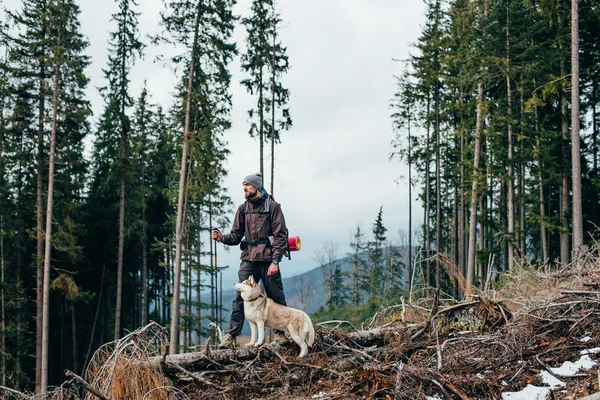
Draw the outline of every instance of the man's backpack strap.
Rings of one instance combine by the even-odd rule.
[[[242,213],[245,218],[246,213],[247,214],[268,214],[270,217],[270,207],[271,197],[269,194],[265,200],[265,206],[263,211],[248,211],[248,201],[246,200],[242,208]]]

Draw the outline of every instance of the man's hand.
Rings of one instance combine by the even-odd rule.
[[[278,264],[274,263],[271,263],[268,269],[267,275],[272,275],[276,274],[279,270]]]
[[[212,239],[216,239],[217,241],[222,242],[223,240],[223,236],[219,230],[215,229],[211,231],[211,235]]]

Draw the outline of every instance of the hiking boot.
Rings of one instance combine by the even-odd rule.
[[[282,345],[288,342],[288,340],[283,331],[278,330],[274,330],[274,335],[273,333],[274,338],[274,342],[280,345]]]
[[[232,349],[236,347],[236,338],[230,334],[228,332],[222,339],[221,343],[218,345],[219,349]]]

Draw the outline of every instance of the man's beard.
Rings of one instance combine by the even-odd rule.
[[[258,193],[258,191],[254,191],[253,193],[251,192],[249,192],[246,194],[245,195],[246,200],[251,200],[257,197]]]

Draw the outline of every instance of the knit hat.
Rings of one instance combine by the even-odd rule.
[[[259,173],[252,174],[243,179],[243,183],[247,183],[255,187],[260,190],[263,186],[263,182],[261,173],[257,172]]]

